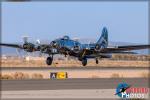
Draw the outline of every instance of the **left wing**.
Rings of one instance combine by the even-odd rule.
[[[101,53],[119,53],[125,51],[136,50],[145,49],[149,49],[150,47],[150,45],[131,45],[129,46],[120,46],[113,48],[104,48],[99,51]]]
[[[146,49],[150,48],[150,45],[131,45],[129,46],[120,46],[113,48],[102,48],[98,50],[83,49],[80,53],[79,56],[82,57],[87,56],[85,57],[91,58],[100,57],[101,56],[103,58],[111,58],[111,55],[109,54],[114,53],[126,53],[130,54],[128,53],[132,54],[136,54],[133,52],[126,52],[132,50]]]

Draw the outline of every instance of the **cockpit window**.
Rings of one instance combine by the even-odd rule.
[[[69,36],[65,36],[61,39],[68,40],[70,39]]]

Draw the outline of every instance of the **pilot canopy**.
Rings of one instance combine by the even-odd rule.
[[[68,40],[70,40],[70,37],[69,36],[65,36],[61,39]]]

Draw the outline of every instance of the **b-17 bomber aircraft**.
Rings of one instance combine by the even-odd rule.
[[[104,27],[102,31],[102,33],[99,39],[96,43],[84,44],[83,44],[78,41],[71,39],[67,36],[65,36],[62,38],[56,39],[52,41],[48,44],[43,44],[37,43],[39,44],[34,44],[30,42],[27,41],[27,39],[24,39],[24,43],[22,45],[16,44],[14,44],[0,43],[0,46],[4,46],[17,48],[22,49],[27,52],[32,52],[39,51],[42,53],[48,54],[49,55],[46,60],[47,65],[51,65],[53,60],[53,56],[56,54],[64,54],[65,56],[69,55],[70,56],[77,57],[79,61],[81,61],[83,66],[86,66],[87,64],[87,59],[91,58],[95,59],[97,65],[99,62],[98,58],[111,58],[111,54],[116,53],[127,53],[127,51],[143,49],[147,49],[150,48],[150,45],[132,45],[122,46],[108,47],[108,31],[106,27]]]

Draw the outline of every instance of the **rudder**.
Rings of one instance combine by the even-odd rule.
[[[102,30],[102,32],[101,36],[97,42],[96,44],[100,46],[101,47],[106,48],[108,45],[108,31],[106,27],[105,26]]]

